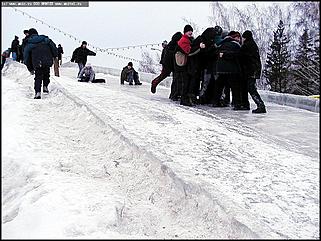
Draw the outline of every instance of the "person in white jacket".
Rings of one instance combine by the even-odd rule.
[[[103,79],[95,79],[95,72],[93,68],[90,63],[87,63],[85,67],[82,68],[78,76],[78,81],[81,82],[101,83],[105,83],[105,80]]]

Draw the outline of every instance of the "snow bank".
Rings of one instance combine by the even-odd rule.
[[[167,166],[151,153],[147,151],[125,136],[119,130],[105,122],[90,105],[70,93],[52,78],[49,86],[50,94],[41,100],[33,100],[33,78],[22,64],[14,62],[7,66],[2,77],[3,91],[3,140],[2,179],[3,183],[2,204],[2,234],[5,239],[25,238],[29,239],[64,238],[100,238],[104,239],[117,238],[243,238],[278,237],[278,235],[267,232],[261,227],[255,232],[226,211],[224,205],[198,185],[186,182],[180,178]]]
[[[259,90],[259,92],[263,100],[269,102],[275,103],[277,104],[289,106],[301,109],[303,109],[315,112],[320,112],[320,108],[319,104],[320,100],[315,98],[313,98],[306,96],[294,95],[292,94],[280,93],[269,91]]]
[[[293,107],[307,110],[315,112],[320,112],[319,99],[311,98],[311,97],[279,93],[270,91],[258,90],[263,100],[269,102]],[[121,70],[112,68],[97,66],[93,66],[97,72],[108,74],[115,76],[120,76]],[[156,77],[160,74],[154,74],[139,72],[140,78],[141,81],[149,83]],[[168,77],[159,84],[167,88],[171,87],[172,77]],[[63,65],[63,67],[76,67],[77,65],[69,62]]]

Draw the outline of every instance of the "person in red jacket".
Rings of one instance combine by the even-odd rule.
[[[192,78],[188,72],[188,67],[191,67],[188,63],[188,56],[192,56],[199,53],[201,49],[205,48],[204,43],[197,44],[192,50],[193,32],[193,28],[189,25],[184,26],[184,34],[178,42],[178,48],[175,57],[176,66],[178,75],[181,80],[182,86],[181,100],[180,104],[187,106],[192,106],[196,103],[193,103],[194,91],[194,86]]]

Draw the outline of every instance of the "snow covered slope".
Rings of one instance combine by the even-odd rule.
[[[119,78],[104,74],[97,75],[108,79],[106,84],[79,83],[75,79],[77,68],[61,68],[62,77],[51,77],[50,94],[39,100],[33,100],[33,78],[22,64],[12,63],[5,67],[2,76],[2,124],[2,228],[3,238],[254,238],[319,238],[319,114],[293,108],[267,103],[268,113],[264,115],[252,115],[249,111],[234,112],[228,108],[219,109],[203,106],[195,108],[184,107],[168,100],[169,89],[162,87],[158,88],[156,96],[149,93],[149,82],[139,86],[119,86]]]

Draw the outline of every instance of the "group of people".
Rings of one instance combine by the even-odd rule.
[[[222,107],[233,106],[233,110],[250,110],[250,105],[248,97],[248,92],[257,106],[251,113],[266,113],[266,107],[256,88],[256,79],[259,79],[261,74],[261,64],[258,47],[253,38],[252,31],[246,30],[242,35],[236,31],[224,32],[220,26],[210,27],[205,30],[199,37],[193,38],[193,26],[185,25],[183,33],[178,32],[173,35],[169,43],[163,43],[163,51],[161,57],[162,70],[159,76],[151,81],[151,92],[156,94],[156,88],[160,82],[173,73],[173,80],[171,86],[171,92],[169,98],[175,101],[180,100],[180,105],[192,106],[199,104],[210,104],[214,107]],[[229,93],[232,92],[232,101]]]
[[[261,72],[261,64],[258,47],[253,38],[252,32],[248,30],[241,35],[238,31],[223,32],[221,26],[209,27],[198,37],[194,39],[192,26],[186,25],[183,32],[176,32],[169,43],[163,41],[163,50],[161,58],[162,72],[151,83],[151,92],[156,94],[156,86],[173,72],[173,79],[169,98],[175,101],[180,100],[180,105],[193,106],[197,104],[210,104],[214,107],[222,107],[233,106],[233,110],[250,110],[248,92],[258,107],[252,113],[266,113],[265,105],[256,89],[256,79],[260,78]],[[29,71],[35,75],[35,99],[41,99],[41,87],[43,84],[43,92],[47,94],[50,74],[50,68],[53,64],[53,58],[59,58],[60,62],[63,50],[60,44],[56,47],[55,43],[45,35],[39,35],[36,29],[32,28],[24,31],[25,36],[20,47],[17,35],[12,43],[11,49],[6,50],[2,55],[2,60],[12,53],[12,59],[18,61],[22,58]],[[97,54],[87,48],[87,42],[83,40],[82,45],[73,51],[71,62],[76,62],[79,68],[78,81],[83,82],[105,82],[100,80],[96,80],[94,71],[91,65],[87,64],[87,56],[93,56]],[[131,85],[141,85],[137,71],[133,67],[133,63],[129,62],[122,70],[120,80],[121,85],[127,82]],[[232,100],[229,98],[232,91]]]

